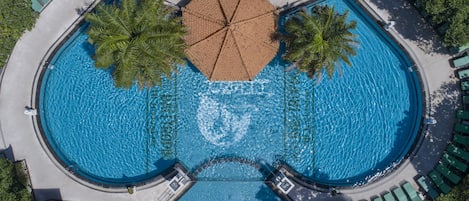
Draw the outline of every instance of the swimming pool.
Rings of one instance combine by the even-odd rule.
[[[337,11],[351,10],[349,18],[358,21],[356,33],[360,42],[356,56],[351,59],[353,67],[344,69],[342,78],[335,74],[332,80],[312,81],[303,74],[283,70],[289,66],[277,55],[252,82],[210,82],[190,64],[180,67],[177,75],[171,80],[165,80],[163,86],[139,91],[136,86],[128,90],[114,88],[110,71],[96,69],[89,55],[94,50],[87,42],[87,36],[83,31],[86,27],[77,31],[53,58],[43,77],[40,93],[40,117],[47,140],[60,160],[67,164],[68,168],[94,181],[109,184],[130,184],[153,177],[172,165],[177,159],[196,175],[199,182],[188,193],[187,199],[213,188],[239,184],[240,192],[247,193],[231,197],[254,197],[259,191],[264,197],[273,194],[262,184],[263,176],[253,164],[285,162],[300,173],[314,181],[332,185],[351,185],[364,182],[399,162],[407,153],[416,137],[419,126],[422,107],[420,89],[416,73],[409,70],[410,63],[403,53],[358,10],[351,3],[338,0],[326,0],[325,4],[334,5]],[[223,158],[223,163],[209,163]],[[245,191],[246,186],[258,190]]]

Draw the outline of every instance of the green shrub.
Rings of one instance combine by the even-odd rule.
[[[34,12],[31,7],[31,0],[1,0],[0,3],[0,64],[0,68],[3,67],[5,62],[12,50],[16,42],[26,30],[30,30],[34,26],[38,13]]]
[[[448,47],[458,47],[463,45],[469,42],[469,5],[468,1],[454,0],[419,0],[424,6],[424,10],[431,15],[431,19],[436,25],[449,24],[448,29],[444,32],[443,37],[443,44]]]
[[[26,179],[23,173],[22,169],[18,175],[17,169],[13,163],[6,159],[0,157],[0,201],[31,201],[32,197],[31,193],[27,189],[25,184]],[[21,182],[24,181],[24,183]]]

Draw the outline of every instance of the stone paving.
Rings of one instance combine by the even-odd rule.
[[[53,0],[42,11],[34,29],[23,35],[14,48],[7,66],[2,70],[0,90],[0,150],[11,148],[14,159],[19,160],[26,159],[35,195],[38,201],[50,199],[77,200],[157,200],[168,191],[169,181],[163,178],[152,184],[138,188],[135,194],[131,194],[122,190],[110,190],[84,183],[69,173],[54,160],[38,136],[37,127],[33,122],[31,117],[23,114],[25,106],[34,106],[33,94],[35,93],[34,84],[37,78],[38,69],[44,67],[43,58],[50,53],[49,48],[54,46],[57,40],[62,37],[76,21],[81,18],[81,12],[96,1],[90,0],[77,0],[71,1]],[[352,188],[336,189],[339,196],[332,197],[329,192],[324,193],[310,192],[316,200],[367,200],[373,196],[389,190],[405,181],[409,181],[416,188],[413,177],[428,173],[437,162],[451,137],[451,132],[454,119],[454,110],[459,106],[460,98],[456,79],[448,61],[450,56],[438,41],[434,31],[427,26],[412,6],[404,0],[383,1],[379,0],[363,0],[363,4],[370,9],[375,16],[385,22],[394,21],[396,26],[388,31],[408,52],[415,62],[414,69],[420,72],[423,81],[427,104],[426,109],[428,116],[434,117],[439,123],[425,126],[419,143],[419,148],[415,149],[410,158],[402,163],[397,169],[381,179],[366,186]],[[277,7],[297,5],[303,1],[270,0]],[[183,4],[189,0],[171,0],[166,3]]]

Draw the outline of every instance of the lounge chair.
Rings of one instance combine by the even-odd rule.
[[[443,179],[439,173],[437,171],[433,170],[429,173],[430,180],[431,179],[436,186],[443,194],[447,194],[451,191],[451,187],[445,183]]]
[[[406,195],[403,190],[399,187],[395,188],[392,191],[396,197],[398,201],[409,201]]]
[[[450,48],[450,53],[455,54],[461,53],[462,52],[466,50],[467,49],[469,49],[469,42],[459,47],[456,47]]]
[[[421,188],[425,191],[426,195],[432,199],[432,200],[437,199],[435,198],[439,196],[439,193],[432,187],[428,181],[427,181],[425,176],[420,176],[417,180],[417,182]]]
[[[459,80],[460,79],[464,79],[469,77],[469,69],[462,69],[457,72]]]
[[[452,155],[460,158],[466,161],[467,162],[469,162],[469,152],[466,151],[452,144],[449,144],[447,148],[448,153],[452,154]]]
[[[457,110],[456,113],[456,118],[460,119],[469,120],[469,111],[461,110]]]
[[[383,195],[384,201],[396,201],[396,200],[392,194],[390,193],[392,192],[387,192],[387,193]]]
[[[373,201],[382,201],[384,200],[380,197],[376,197],[371,200]]]
[[[462,91],[464,91],[469,90],[469,81],[461,81],[460,86]]]
[[[442,157],[442,161],[446,164],[448,164],[455,168],[456,169],[464,173],[468,169],[468,165],[462,162],[456,158],[446,153],[444,153]]]
[[[462,124],[460,123],[456,123],[454,128],[454,132],[455,131],[459,133],[464,133],[469,134],[469,126],[467,125]]]
[[[45,5],[49,0],[31,0],[31,7],[34,11],[39,12],[41,12],[43,8]]]
[[[453,137],[453,141],[458,143],[459,144],[466,146],[469,146],[469,136],[465,136],[458,134],[454,134]]]
[[[446,178],[454,184],[458,184],[461,180],[461,177],[452,172],[450,169],[445,166],[441,164],[437,164],[436,168],[435,169],[439,172]]]
[[[464,67],[469,65],[469,55],[466,53],[465,55],[458,58],[456,58],[451,60],[452,62],[453,67],[458,68]]]
[[[469,96],[463,96],[462,100],[463,98],[463,104],[469,104]],[[469,69],[468,68],[468,70],[469,70]]]
[[[406,193],[409,197],[411,201],[422,201],[422,200],[419,196],[417,192],[411,184],[407,182],[405,182],[402,186],[402,187]]]

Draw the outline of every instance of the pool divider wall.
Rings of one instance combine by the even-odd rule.
[[[131,186],[139,187],[139,189],[147,189],[166,182],[169,174],[173,174],[175,168],[182,169],[187,173],[186,168],[181,164],[177,162],[170,168],[155,176],[149,179],[128,184],[120,183],[119,184],[105,183],[98,182],[86,177],[87,173],[70,168],[70,164],[68,164],[54,151],[53,146],[50,141],[48,141],[43,129],[41,119],[41,111],[37,115],[32,117],[33,126],[37,137],[43,149],[54,165],[68,177],[78,183],[98,191],[114,193],[128,193],[128,188]],[[53,64],[56,53],[57,54],[70,43],[69,40],[74,37],[76,32],[83,28],[85,14],[93,11],[93,9],[103,0],[95,0],[87,6],[87,8],[80,11],[79,15],[67,29],[59,37],[51,46],[47,51],[40,63],[35,74],[31,91],[31,101],[30,106],[40,111],[41,90],[43,86],[43,79],[47,72],[49,65]],[[194,184],[194,178],[188,174],[190,181],[188,186],[176,195],[172,194],[171,198],[180,196],[188,190]]]

